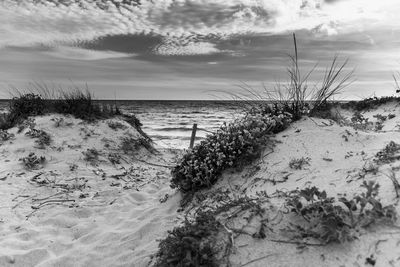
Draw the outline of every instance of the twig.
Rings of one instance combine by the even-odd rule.
[[[268,239],[268,241],[279,243],[284,243],[300,245],[313,246],[324,246],[327,244],[321,243],[310,243],[297,241],[283,240]]]
[[[241,267],[246,266],[257,261],[267,258],[272,256],[279,255],[278,253],[271,253],[273,254],[266,255],[262,257],[252,260],[246,263],[241,265]]]

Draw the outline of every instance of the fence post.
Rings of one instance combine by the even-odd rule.
[[[197,128],[197,124],[195,122],[193,125],[192,133],[191,137],[190,144],[189,148],[191,149],[193,148],[196,135]]]

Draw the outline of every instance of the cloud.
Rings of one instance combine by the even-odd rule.
[[[218,51],[212,44],[240,35],[264,35],[279,34],[297,30],[309,30],[321,36],[367,30],[372,27],[400,27],[397,18],[400,9],[397,0],[353,0],[349,1],[315,0],[177,0],[138,1],[106,0],[64,0],[60,1],[38,0],[2,0],[0,4],[0,46],[29,46],[39,44],[50,44],[77,45],[107,36],[137,34],[160,36],[164,41],[156,52],[164,54],[191,54],[194,47],[201,47],[198,53],[213,53]]]
[[[80,48],[76,47],[59,46],[54,48],[49,51],[43,52],[44,53],[50,55],[54,57],[69,59],[74,60],[98,60],[107,59],[118,58],[131,57],[136,55],[134,54],[122,53],[111,51],[100,51],[85,49]]]

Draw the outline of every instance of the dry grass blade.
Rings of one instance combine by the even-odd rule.
[[[354,73],[354,69],[347,73],[344,73],[346,67],[348,63],[348,58],[341,64],[338,63],[338,57],[339,56],[335,55],[329,68],[325,72],[322,84],[320,88],[316,92],[312,98],[314,105],[313,109],[315,110],[321,107],[321,105],[326,104],[327,100],[338,94],[345,88],[353,82],[352,78]]]

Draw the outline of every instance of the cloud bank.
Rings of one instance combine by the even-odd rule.
[[[0,4],[0,47],[11,46],[29,46],[41,44],[50,45],[77,45],[81,43],[90,42],[102,37],[116,35],[131,35],[142,34],[162,37],[163,42],[154,48],[153,52],[165,55],[186,55],[196,53],[202,54],[224,52],[218,50],[216,45],[219,41],[242,35],[274,35],[296,30],[308,30],[319,36],[334,35],[344,33],[364,31],[374,27],[384,27],[390,29],[400,29],[400,24],[396,18],[400,10],[398,0],[232,0],[156,0],[51,0],[2,0]]]

